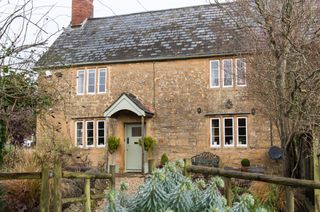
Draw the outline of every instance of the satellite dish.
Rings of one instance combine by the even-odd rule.
[[[282,159],[283,154],[283,150],[280,148],[276,146],[272,146],[271,148],[270,146],[268,153],[270,158],[274,160],[277,160]]]

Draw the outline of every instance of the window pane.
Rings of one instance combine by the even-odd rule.
[[[94,93],[95,91],[95,77],[96,73],[95,75],[95,70],[89,70],[88,73],[88,93]]]
[[[79,94],[83,94],[84,92],[84,78],[85,74],[84,76],[84,71],[78,71],[77,80],[77,93]]]
[[[220,123],[219,119],[212,119],[211,122],[212,122],[211,125],[212,126],[211,133],[211,145],[215,146],[219,146],[220,144],[220,126],[219,121]]]
[[[211,61],[211,74],[210,72],[211,78],[211,86],[219,86],[219,82],[220,74],[219,76],[220,70],[220,64],[218,60],[213,60],[215,61]]]
[[[238,118],[238,143],[241,145],[247,145],[247,120],[244,118]]]
[[[87,140],[86,138],[87,142],[87,146],[92,146],[94,143],[94,137],[93,124],[94,126],[93,122],[87,122],[87,130],[86,128],[87,134]]]
[[[97,138],[98,137],[97,141],[98,145],[103,146],[105,145],[105,139],[106,141],[105,132],[105,122],[103,121],[99,121],[97,125],[98,125],[98,134]]]
[[[228,136],[232,136],[233,132],[233,129],[231,128],[226,128],[225,131],[225,135]]]
[[[246,78],[245,61],[244,63],[243,59],[237,59],[237,85],[245,85],[246,83]]]
[[[244,118],[239,118],[238,121],[238,126],[246,126],[246,119]]]
[[[232,70],[232,59],[226,59],[228,60],[223,60],[223,66],[224,82],[224,86],[232,86],[232,78],[233,80],[232,73],[233,75]]]
[[[246,129],[244,128],[239,128],[238,131],[239,135],[246,135]]]
[[[242,145],[246,145],[247,143],[247,141],[246,136],[239,136],[238,140],[239,138],[239,144]]]
[[[229,118],[225,118],[227,119],[224,119],[224,144],[227,145],[231,145],[235,144],[233,142],[233,119]]]
[[[232,127],[233,125],[233,120],[231,119],[224,119],[226,128],[227,126]]]
[[[132,137],[141,137],[141,127],[132,127]]]
[[[106,90],[106,70],[104,69],[100,69],[99,72],[99,92],[105,92]]]
[[[81,122],[77,122],[76,127],[76,142],[77,146],[82,146],[83,144],[83,123]]]

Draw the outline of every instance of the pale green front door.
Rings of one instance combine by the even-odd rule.
[[[126,155],[125,153],[126,161],[126,171],[129,172],[139,172],[141,171],[142,157],[142,150],[140,145],[139,144],[139,139],[141,139],[141,125],[139,124],[126,124],[125,127],[125,137]]]

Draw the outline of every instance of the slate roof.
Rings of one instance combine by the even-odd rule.
[[[223,55],[244,52],[244,48],[241,44],[241,37],[234,21],[216,5],[202,5],[197,6],[182,8],[148,12],[139,13],[101,18],[93,18],[89,19],[80,27],[68,27],[57,39],[41,59],[37,62],[37,67],[50,66],[56,67],[74,65],[98,64],[134,61],[140,61],[181,58],[196,57],[215,55]]]

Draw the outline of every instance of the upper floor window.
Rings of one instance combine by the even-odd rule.
[[[98,93],[105,93],[106,91],[106,69],[99,69],[98,74]]]
[[[212,62],[211,60],[210,67],[210,77],[211,87],[219,87],[220,85],[220,61],[218,60],[213,60]]]
[[[96,70],[88,70],[87,73],[87,93],[89,94],[93,94],[95,93],[96,81]]]
[[[227,59],[223,60],[223,86],[226,87],[232,87],[233,85],[233,64],[232,59]]]
[[[77,94],[79,95],[83,95],[84,93],[84,88],[85,84],[84,86],[85,80],[85,71],[83,70],[78,70],[77,73]]]
[[[76,132],[75,138],[76,136],[76,146],[83,147],[84,133],[84,129],[83,131],[84,125],[83,127],[83,122],[81,121],[82,122],[77,122],[75,123],[76,127],[75,134]]]
[[[245,86],[246,84],[246,65],[243,59],[236,59],[236,73],[237,85],[240,86]]]
[[[246,64],[244,60],[245,59],[238,58],[236,59],[232,59],[214,60],[210,61],[210,87],[213,88],[220,88],[222,83],[222,87],[247,86],[246,85]],[[221,76],[222,80],[219,80]]]

